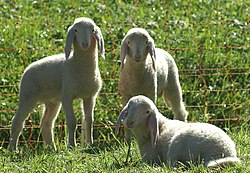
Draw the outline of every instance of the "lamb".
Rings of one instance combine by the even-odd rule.
[[[120,56],[121,62],[121,68],[119,84],[118,88],[122,96],[122,102],[124,106],[132,96],[141,95],[139,94],[149,97],[152,101],[156,102],[157,97],[165,96],[164,97],[165,102],[170,108],[171,106],[174,113],[174,119],[182,120],[183,121],[187,121],[188,112],[186,110],[184,104],[182,100],[182,92],[181,87],[179,82],[178,69],[174,60],[170,54],[163,50],[155,47],[153,38],[149,34],[145,29],[141,28],[131,28],[127,33],[123,40],[122,40]],[[124,128],[125,134],[125,138],[129,144],[130,143],[131,137],[131,133],[128,129]]]
[[[186,164],[190,162],[197,164],[204,161],[205,166],[212,168],[227,165],[232,165],[240,162],[236,155],[235,145],[231,138],[221,129],[213,125],[206,123],[188,123],[177,120],[171,120],[164,117],[158,110],[152,100],[144,96],[141,95],[132,97],[123,109],[118,119],[115,132],[117,135],[119,132],[119,127],[122,121],[124,122],[124,126],[132,131],[137,141],[143,161],[150,163],[163,164],[174,166],[179,162]]]
[[[54,122],[60,110],[61,104],[66,114],[66,121],[68,129],[68,143],[72,146],[76,146],[75,134],[77,121],[73,109],[73,100],[79,98],[83,100],[83,119],[82,126],[85,130],[85,141],[88,145],[93,143],[93,113],[97,95],[102,85],[100,73],[98,66],[98,55],[97,44],[102,57],[105,58],[104,42],[100,28],[91,19],[82,17],[83,18],[77,18],[69,28],[67,33],[65,50],[65,54],[60,54],[46,57],[29,65],[22,76],[20,87],[20,97],[18,110],[12,120],[9,151],[17,150],[17,141],[25,120],[38,101],[45,103],[45,108],[42,119],[42,136],[47,146],[50,146],[56,150],[56,147],[54,142],[53,127]],[[70,54],[72,45],[74,46],[74,52]]]
[[[154,41],[147,31],[141,28],[133,28],[129,30],[122,42],[121,47],[121,69],[119,85],[119,89],[122,95],[122,101],[124,106],[130,98],[139,94],[144,95],[148,97],[156,103],[157,96],[160,97],[163,95],[166,103],[168,106],[172,107],[174,114],[174,118],[179,120],[186,121],[188,114],[182,101],[182,93],[178,75],[178,69],[174,60],[170,54],[163,50],[158,48],[155,48]]]

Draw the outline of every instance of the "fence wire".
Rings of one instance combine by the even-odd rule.
[[[191,115],[190,121],[199,121],[208,122],[216,124],[231,124],[233,121],[236,127],[239,123],[249,121],[249,93],[250,87],[249,83],[240,86],[238,79],[241,78],[245,81],[249,81],[250,68],[248,64],[242,67],[236,65],[232,67],[230,60],[231,52],[235,52],[239,54],[244,51],[249,59],[249,43],[245,44],[218,46],[205,46],[194,39],[195,46],[189,47],[171,47],[171,42],[164,47],[165,50],[170,52],[177,61],[177,65],[179,68],[180,79],[183,91],[183,96],[187,109]],[[28,64],[26,54],[36,52],[48,52],[52,51],[57,52],[63,52],[63,46],[58,47],[55,43],[52,29],[63,24],[56,21],[50,21],[50,16],[49,7],[44,0],[42,4],[45,11],[46,22],[43,23],[49,33],[48,39],[50,44],[49,49],[46,47],[30,47],[23,45],[23,37],[20,31],[20,27],[32,27],[38,23],[17,18],[16,21],[1,21],[0,26],[10,25],[15,27],[16,33],[18,41],[14,47],[0,47],[0,51],[14,52],[20,55],[18,63],[22,70],[18,72],[14,69],[1,70],[0,74],[2,80],[0,84],[1,93],[0,94],[1,99],[0,120],[0,143],[5,144],[9,144],[9,139],[10,121],[14,114],[17,107],[9,107],[5,104],[13,102],[16,106],[18,104],[19,82],[22,74]],[[140,27],[152,28],[159,27],[156,23],[142,23],[135,21],[128,23],[116,23],[112,22],[113,14],[108,5],[107,1],[100,1],[105,10],[103,18],[104,23],[97,23],[109,36],[108,45],[106,49],[106,65],[110,66],[110,73],[102,74],[102,79],[104,83],[104,87],[99,94],[95,111],[95,115],[112,114],[114,118],[111,120],[104,119],[104,121],[100,120],[94,124],[94,129],[104,129],[104,132],[99,132],[95,134],[97,140],[103,139],[106,140],[112,138],[112,130],[115,125],[115,119],[119,114],[122,107],[121,102],[121,96],[117,89],[117,84],[119,80],[119,62],[120,40],[117,41],[113,32],[114,28],[125,28]],[[38,106],[26,122],[23,134],[18,142],[29,144],[42,142],[43,141],[40,137],[40,121],[38,120],[42,111],[42,107]],[[196,22],[189,25],[202,25],[207,27],[220,26],[247,26],[247,32],[249,35],[249,20],[244,22],[234,21],[222,21]],[[61,111],[55,125],[55,131],[58,142],[65,142],[65,131],[66,127],[63,110]],[[225,58],[223,65],[213,65],[213,67],[208,66],[204,60],[207,52],[221,52]],[[197,65],[192,68],[185,68],[178,56],[179,52],[195,53]],[[162,1],[162,6],[168,10],[166,17],[165,22],[160,25],[165,32],[167,25],[175,22],[167,20],[173,11],[167,1]],[[223,77],[228,84],[226,87],[219,88],[211,85],[211,79],[216,79],[218,84]],[[73,12],[72,15],[76,18],[82,16],[76,3],[79,4],[73,0],[71,4]],[[172,112],[165,105],[161,98],[157,103],[158,108],[163,112],[167,113]],[[140,2],[134,0],[132,5],[133,9],[130,18],[134,19]],[[185,15],[192,15],[188,5],[185,11]],[[105,102],[109,102],[109,99],[116,102],[106,107]],[[237,101],[241,96],[248,99],[244,102]],[[214,115],[213,111],[218,111],[222,116]],[[214,97],[221,101],[220,103],[213,102]],[[80,130],[80,120],[77,125],[79,136]],[[81,109],[78,108],[75,113],[79,116]],[[115,89],[107,89],[112,82],[112,87],[115,86]],[[15,81],[8,83],[4,80],[11,80]],[[226,95],[230,95],[230,98],[222,98]],[[193,83],[199,87],[189,86]],[[195,102],[189,101],[195,98]],[[2,55],[1,61],[5,59]],[[13,79],[13,76],[19,79]],[[225,115],[230,112],[229,116]]]

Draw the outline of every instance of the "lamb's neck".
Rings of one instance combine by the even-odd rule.
[[[93,69],[93,70],[97,68],[98,64],[98,53],[95,47],[91,47],[87,50],[84,50],[78,47],[79,46],[74,46],[74,50],[72,60],[72,64],[73,62],[74,66],[81,66],[81,70],[83,67],[89,69]]]
[[[132,59],[128,57],[126,59],[126,64],[125,68],[128,73],[136,72],[137,74],[139,73],[143,74],[146,70],[146,61],[140,62],[135,62],[134,60],[130,60]]]
[[[133,130],[133,132],[138,143],[139,147],[145,146],[143,145],[149,142],[147,141],[150,141],[151,137],[150,138],[150,133],[147,125],[141,125],[141,126]]]

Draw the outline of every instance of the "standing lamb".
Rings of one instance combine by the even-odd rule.
[[[182,100],[182,92],[181,87],[179,82],[178,69],[174,60],[170,54],[163,50],[158,48],[155,48],[154,41],[145,29],[139,28],[133,28],[129,30],[122,42],[121,47],[121,51],[120,55],[121,61],[121,69],[119,85],[119,90],[122,95],[122,102],[124,107],[130,98],[137,95],[143,95],[149,97],[152,101],[156,102],[157,97],[161,97],[163,95],[166,103],[170,108],[171,106],[174,113],[174,119],[185,121],[187,120],[188,113],[185,108],[184,104]],[[125,137],[129,144],[130,142],[131,134],[128,129],[125,128]]]
[[[104,45],[104,41],[99,27],[90,18],[78,18],[69,28],[67,34],[65,50],[65,54],[60,54],[43,58],[29,65],[22,76],[20,87],[20,97],[18,110],[12,120],[10,140],[10,151],[17,149],[17,143],[21,129],[23,128],[24,122],[28,115],[32,110],[38,101],[43,102],[45,105],[42,121],[42,135],[46,144],[56,149],[54,141],[53,128],[54,122],[59,112],[62,103],[63,108],[66,114],[66,120],[69,136],[68,141],[71,146],[76,146],[75,134],[77,121],[73,109],[73,100],[79,98],[83,100],[83,114],[85,115],[82,126],[85,128],[85,139],[86,143],[91,144],[93,143],[93,113],[97,95],[102,85],[101,77],[98,67],[98,56],[97,43],[103,59],[105,54]],[[74,52],[70,55],[72,43],[74,46]]]
[[[122,111],[118,119],[116,127],[116,134],[118,134],[120,124],[124,118],[124,126],[132,131],[137,141],[143,161],[150,163],[154,163],[161,164],[162,162],[173,166],[179,162],[186,164],[190,161],[196,164],[204,160],[204,164],[208,167],[216,167],[226,165],[232,165],[235,163],[240,163],[240,160],[237,158],[236,153],[235,144],[227,134],[219,128],[213,125],[205,123],[188,123],[177,120],[171,120],[164,117],[158,110],[154,103],[148,98],[142,95],[138,96],[132,97]]]
[[[122,95],[123,105],[125,105],[131,97],[137,95],[141,94],[146,96],[155,102],[158,97],[164,96],[165,101],[168,106],[172,107],[174,114],[174,118],[179,120],[186,121],[188,114],[182,101],[182,94],[181,87],[179,82],[178,69],[174,60],[170,54],[165,51],[154,46],[154,41],[145,29],[139,28],[133,28],[129,30],[122,42],[121,49],[121,62],[122,64],[120,76],[119,89]]]

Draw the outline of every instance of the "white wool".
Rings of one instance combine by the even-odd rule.
[[[43,114],[42,125],[42,135],[46,144],[56,149],[54,141],[53,128],[54,121],[61,107],[61,102],[66,115],[66,119],[69,135],[68,143],[72,146],[76,145],[75,133],[76,129],[76,118],[73,111],[73,100],[79,98],[83,100],[83,110],[85,115],[82,126],[85,128],[85,139],[86,143],[91,144],[93,143],[93,112],[97,95],[102,85],[100,73],[98,66],[98,57],[97,44],[101,54],[104,58],[104,43],[100,29],[91,19],[85,18],[79,18],[69,27],[66,40],[65,53],[46,57],[31,64],[27,67],[22,77],[20,87],[20,96],[18,109],[12,121],[10,143],[10,150],[16,150],[19,135],[25,120],[35,106],[37,102],[43,102],[45,105],[45,110]],[[72,43],[74,46],[74,52],[70,54]]]
[[[158,110],[153,101],[146,97],[141,95],[132,97],[122,111],[117,122],[116,133],[118,133],[120,123],[124,120],[124,126],[130,130],[131,130],[135,137],[139,146],[141,156],[143,161],[151,163],[156,163],[160,164],[163,163],[174,166],[178,161],[188,165],[188,162],[197,163],[204,161],[204,164],[209,167],[216,167],[226,165],[232,165],[240,162],[236,155],[235,145],[231,138],[221,129],[213,125],[206,123],[188,123],[177,120],[171,120],[164,117]]]
[[[119,90],[122,95],[123,105],[125,105],[131,97],[138,95],[143,95],[149,97],[152,101],[156,102],[157,97],[163,96],[167,105],[171,107],[174,113],[174,118],[179,120],[186,121],[188,114],[185,108],[184,104],[182,100],[182,92],[181,87],[179,82],[178,69],[174,60],[170,54],[165,51],[154,46],[154,41],[145,29],[139,28],[133,28],[128,31],[122,42],[121,51],[121,60],[122,66],[120,76],[119,86]]]

